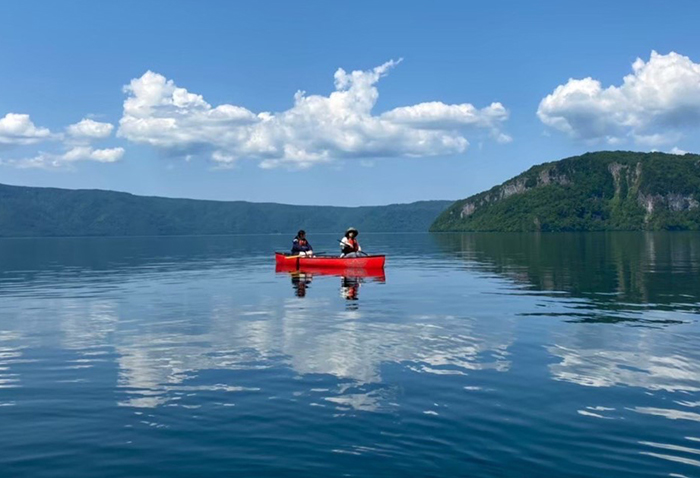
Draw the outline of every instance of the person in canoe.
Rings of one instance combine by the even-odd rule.
[[[304,257],[309,257],[313,256],[313,250],[311,245],[306,238],[306,234],[304,230],[299,230],[296,236],[293,241],[291,253],[293,255],[298,255]]]
[[[361,253],[361,248],[357,239],[359,233],[356,228],[351,227],[347,229],[347,230],[343,238],[340,242],[341,252],[341,257],[360,257]]]

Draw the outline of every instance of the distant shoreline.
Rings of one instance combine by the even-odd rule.
[[[0,237],[66,237],[165,236],[255,234],[290,234],[302,229],[341,234],[351,225],[363,232],[425,232],[438,215],[450,205],[453,201],[420,201],[412,203],[381,206],[301,206],[273,203],[258,203],[243,201],[218,201],[140,196],[129,193],[99,190],[77,190],[0,185]]]

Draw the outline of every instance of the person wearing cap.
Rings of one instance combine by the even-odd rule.
[[[291,251],[292,255],[296,255],[308,257],[313,256],[313,250],[311,245],[306,238],[306,234],[304,230],[299,230],[296,237],[294,238]]]
[[[347,230],[343,238],[340,242],[341,252],[341,257],[360,257],[361,248],[357,239],[358,232],[356,228],[351,227],[347,229]]]

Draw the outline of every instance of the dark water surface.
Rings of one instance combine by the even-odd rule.
[[[0,477],[334,477],[338,476],[465,477],[700,477],[700,234],[612,234],[361,235],[364,249],[389,254],[385,276],[363,278],[275,273],[272,251],[288,247],[286,236],[135,238],[0,239]],[[336,251],[335,236],[309,237],[318,250]]]

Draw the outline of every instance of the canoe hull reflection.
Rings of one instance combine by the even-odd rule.
[[[326,275],[342,277],[369,278],[377,282],[385,282],[385,273],[383,268],[377,268],[369,269],[352,267],[340,268],[338,267],[332,268],[313,266],[304,266],[298,269],[295,263],[291,264],[277,263],[275,269],[277,273],[302,273],[312,275]]]

